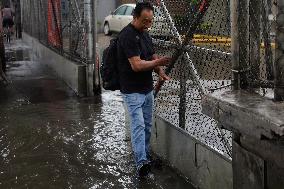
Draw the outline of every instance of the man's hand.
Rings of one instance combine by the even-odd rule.
[[[155,70],[155,71],[159,76],[159,81],[164,81],[172,79],[171,78],[165,74],[164,70],[160,67],[156,67]]]
[[[172,60],[172,58],[168,57],[162,57],[155,60],[158,62],[158,66],[169,66],[169,65]]]
[[[168,66],[170,63],[172,59],[173,58],[165,57],[159,58],[149,61],[141,60],[140,56],[135,56],[128,59],[131,65],[132,69],[134,72],[149,71],[155,69],[156,67],[163,66]]]

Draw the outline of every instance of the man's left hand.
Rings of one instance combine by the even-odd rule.
[[[162,81],[166,81],[172,79],[170,77],[166,75],[163,69],[160,69],[158,74],[159,76],[159,80]]]

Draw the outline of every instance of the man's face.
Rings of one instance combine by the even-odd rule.
[[[142,11],[140,17],[136,18],[137,23],[139,24],[140,28],[144,30],[148,30],[152,25],[154,17],[153,11],[148,9],[146,9]]]

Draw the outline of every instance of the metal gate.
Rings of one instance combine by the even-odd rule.
[[[176,126],[184,129],[195,138],[226,157],[231,158],[232,150],[232,135],[230,131],[225,130],[213,119],[202,113],[201,101],[203,95],[207,95],[211,93],[223,90],[230,90],[237,85],[243,84],[238,77],[246,77],[246,85],[253,90],[261,95],[267,95],[273,86],[272,81],[274,75],[273,71],[274,49],[275,45],[274,38],[276,14],[274,10],[278,5],[269,0],[258,0],[252,1],[248,4],[242,4],[234,5],[239,1],[221,0],[153,0],[152,2],[155,6],[155,19],[153,28],[150,31],[155,43],[157,54],[164,56],[174,56],[176,60],[172,67],[167,69],[172,79],[164,83],[156,99],[156,115]],[[240,27],[247,31],[237,38],[231,38],[231,31],[236,32],[231,24],[231,19],[234,19],[237,12],[243,13],[245,20],[239,19]],[[240,55],[246,63],[245,67],[235,66],[232,54],[232,50]],[[236,42],[241,45],[235,46]],[[170,32],[166,29],[170,27]]]

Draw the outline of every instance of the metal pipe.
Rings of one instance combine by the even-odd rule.
[[[182,62],[184,62],[185,58],[186,57],[182,56],[179,70],[180,74],[180,87],[179,96],[180,100],[179,105],[179,127],[183,129],[185,129],[186,123],[186,98],[187,100],[186,91],[186,79],[187,73],[186,65]]]
[[[94,28],[93,15],[94,5],[93,0],[84,0],[84,16],[85,28],[85,32],[87,43],[85,49],[87,62],[86,71],[87,91],[87,96],[93,96],[93,89],[94,77],[93,79],[94,73],[94,50],[95,46],[94,41],[95,41],[94,36]]]
[[[268,0],[262,0],[262,8],[261,13],[262,11],[263,33],[264,46],[265,54],[264,61],[265,61],[267,77],[268,80],[272,80],[274,79],[273,70],[273,59],[272,61],[273,56],[272,51],[270,33],[271,27],[269,23],[269,10],[271,7],[268,2]]]
[[[247,63],[249,61],[248,48],[248,40],[249,42],[248,33],[249,35],[248,28],[249,21],[248,16],[249,18],[248,9],[248,0],[231,0],[230,6],[231,12],[231,42],[232,62],[232,66],[233,84],[234,82],[233,89],[236,90],[243,89],[247,88],[248,83],[247,82],[247,74],[248,70]]]
[[[284,41],[284,24],[283,19],[284,15],[284,11],[283,6],[284,8],[284,4],[283,0],[277,0],[277,6],[276,25],[276,47],[275,68],[275,88],[274,92],[275,97],[274,97],[276,101],[283,101],[284,99],[284,51],[283,43]]]
[[[97,39],[98,41],[97,34],[97,28],[98,30],[97,23],[97,18],[98,6],[98,2],[97,0],[93,0],[93,20],[92,18],[93,24],[93,42],[94,46],[93,50],[93,54],[94,72],[94,85],[93,90],[94,94],[100,94],[101,92],[101,85],[100,76],[99,63],[99,59],[97,49]]]
[[[251,69],[249,79],[250,80],[249,84],[260,79],[260,46],[261,42],[260,33],[261,29],[260,25],[261,21],[261,4],[260,0],[250,0],[249,3],[249,16],[250,14],[249,21],[249,58]]]
[[[87,41],[86,50],[87,63],[91,63],[93,58],[94,38],[93,23],[92,18],[93,20],[93,1],[91,0],[84,0],[84,14],[85,32]]]

